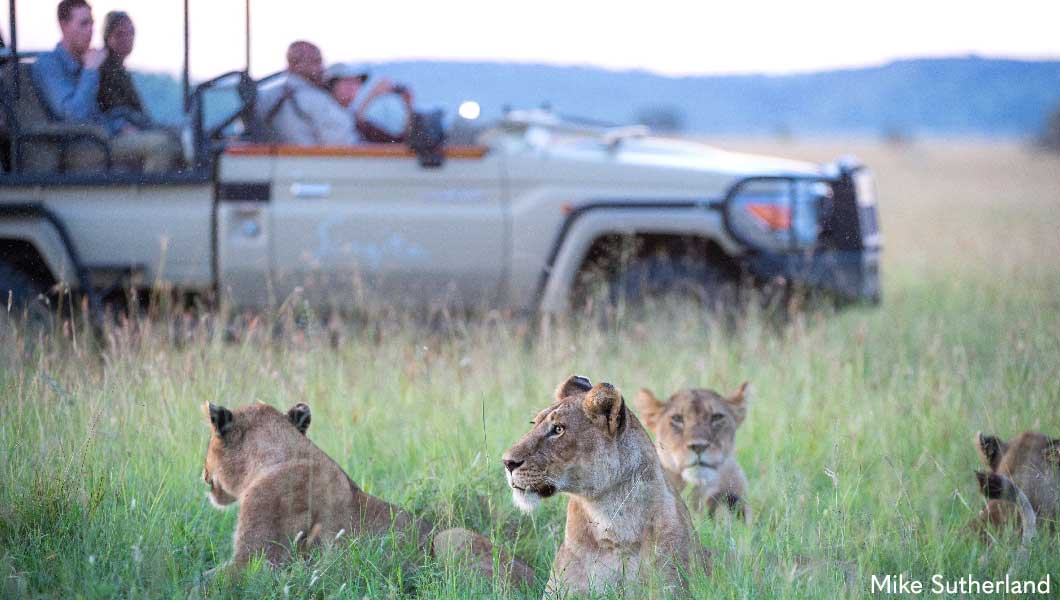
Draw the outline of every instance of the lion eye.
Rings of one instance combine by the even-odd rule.
[[[565,430],[565,426],[558,424],[554,424],[549,432],[549,436],[558,436],[563,434]]]
[[[682,415],[677,414],[671,417],[671,423],[674,427],[679,428],[683,426],[684,420]]]
[[[714,413],[711,418],[711,422],[716,425],[719,424],[724,421],[725,418],[723,414],[719,413]]]

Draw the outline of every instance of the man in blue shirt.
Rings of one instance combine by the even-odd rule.
[[[97,124],[103,126],[111,136],[111,152],[116,161],[141,163],[144,172],[160,172],[172,169],[180,149],[170,135],[162,131],[140,129],[119,116],[108,116],[101,112],[97,100],[100,78],[100,67],[107,56],[103,50],[91,48],[93,21],[90,5],[84,0],[61,0],[56,12],[63,37],[52,52],[41,54],[33,65],[32,74],[35,86],[54,118],[64,122]]]

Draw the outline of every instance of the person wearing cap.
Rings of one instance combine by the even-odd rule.
[[[286,57],[288,68],[283,83],[261,90],[255,108],[258,118],[265,127],[270,141],[288,144],[317,146],[322,145],[353,145],[357,139],[352,121],[342,107],[323,86],[323,64],[321,52],[317,46],[307,41],[296,41],[289,46]]]
[[[404,86],[396,84],[385,78],[380,80],[372,89],[358,107],[354,108],[355,101],[369,74],[365,68],[346,63],[338,63],[328,68],[324,75],[324,81],[332,96],[351,116],[357,134],[362,141],[376,143],[404,143],[408,137],[408,126],[411,121],[413,108],[411,91]],[[377,99],[388,97],[398,97],[402,105],[403,119],[400,127],[388,126],[378,123],[372,117],[372,108]]]

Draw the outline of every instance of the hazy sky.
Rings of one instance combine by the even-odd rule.
[[[327,61],[375,61],[405,59],[506,60],[560,64],[585,64],[617,69],[643,69],[670,75],[759,72],[785,73],[882,63],[900,57],[974,55],[1060,60],[1060,0],[844,0],[812,0],[790,1],[734,0],[727,2],[656,0],[634,2],[583,0],[538,0],[518,3],[490,0],[409,3],[391,1],[257,0],[252,3],[252,70],[257,76],[283,68],[284,47],[299,37],[319,43]],[[178,72],[182,61],[182,0],[99,0],[93,3],[98,28],[106,11],[120,7],[132,15],[138,30],[136,48],[128,64],[137,69]],[[192,19],[192,74],[196,80],[243,65],[244,0],[190,0]],[[49,0],[19,0],[19,46],[23,49],[51,49],[58,37],[54,2]],[[1,1],[0,31],[10,39],[6,3]]]

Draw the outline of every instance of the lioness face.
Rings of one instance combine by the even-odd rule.
[[[666,402],[661,402],[649,390],[643,389],[638,394],[636,405],[647,427],[654,432],[661,462],[666,469],[681,476],[688,483],[694,485],[702,484],[709,485],[717,475],[717,468],[734,453],[735,432],[745,419],[749,385],[745,382],[732,397],[724,397],[714,391],[706,389],[688,389],[677,392]]]
[[[975,437],[976,450],[982,463],[986,470],[981,475],[986,478],[995,473],[1007,476],[1018,485],[1041,520],[1055,520],[1060,518],[1060,438],[1051,438],[1042,434],[1027,431],[1006,442],[994,436],[977,433]],[[1000,504],[995,500],[990,500],[979,516],[980,524],[996,525],[1007,521],[1015,512],[1009,503]]]
[[[619,456],[614,450],[615,439],[624,426],[627,415],[620,393],[608,383],[591,386],[585,378],[573,376],[559,386],[554,403],[535,417],[530,430],[503,455],[503,462],[516,506],[529,513],[541,500],[560,492],[587,494],[607,488],[620,471]]]
[[[206,403],[202,408],[209,420],[213,431],[208,445],[202,476],[204,481],[209,487],[208,498],[215,507],[224,508],[236,502],[245,482],[258,461],[262,446],[266,448],[283,435],[298,434],[305,435],[310,423],[310,409],[305,403],[299,403],[284,415],[272,407],[262,404],[241,407],[231,411],[224,407]]]

